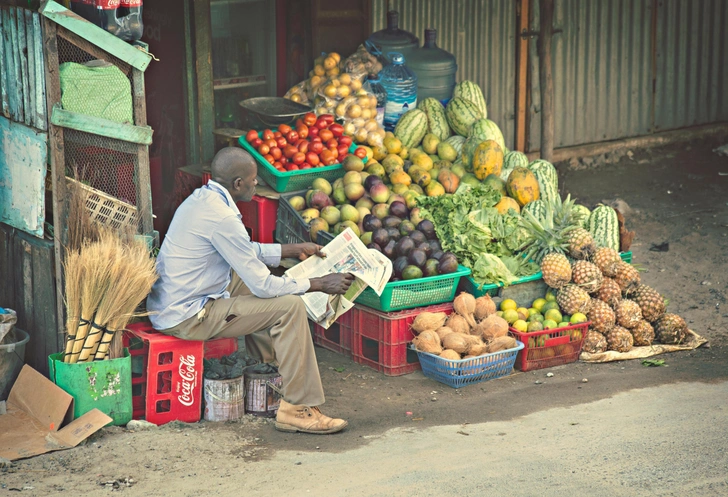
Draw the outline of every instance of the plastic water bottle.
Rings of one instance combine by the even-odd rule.
[[[369,93],[373,94],[377,100],[377,113],[376,120],[380,126],[384,127],[384,120],[385,108],[387,100],[387,93],[381,83],[380,77],[374,74],[370,74],[362,87]]]
[[[409,110],[415,108],[417,103],[417,76],[405,64],[404,56],[399,53],[393,52],[388,54],[393,63],[383,68],[380,74],[381,83],[387,94],[387,100],[385,108],[384,121],[385,130],[389,131],[393,131],[396,124],[401,116]]]

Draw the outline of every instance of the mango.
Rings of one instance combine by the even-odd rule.
[[[427,171],[431,170],[435,164],[432,160],[427,154],[421,153],[416,156],[411,158],[414,165],[418,166]]]
[[[427,133],[424,137],[422,141],[422,147],[424,151],[428,154],[436,154],[438,145],[440,143],[440,139],[435,135],[431,133]]]
[[[446,193],[444,187],[438,181],[432,180],[425,188],[426,195],[431,197],[444,195]]]
[[[445,142],[440,142],[437,146],[437,154],[442,160],[451,161],[455,161],[457,158],[457,152],[453,146],[449,143]]]
[[[401,170],[397,170],[390,174],[389,177],[393,185],[401,184],[408,186],[412,183],[412,178],[405,172]]]

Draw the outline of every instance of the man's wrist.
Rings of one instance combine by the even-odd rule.
[[[301,248],[300,250],[299,244],[283,244],[281,247],[281,258],[296,258],[300,256]]]
[[[310,286],[308,291],[311,292],[318,292],[322,291],[323,286],[322,284],[322,280],[319,276],[315,278],[310,278],[309,281]]]

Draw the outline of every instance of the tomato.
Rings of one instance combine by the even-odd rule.
[[[308,152],[306,155],[306,160],[310,165],[315,166],[319,164],[320,160],[319,155],[313,152]]]
[[[273,138],[269,139],[267,139],[265,140],[265,144],[270,148],[277,147],[278,145],[275,139]]]
[[[258,152],[262,155],[264,156],[270,152],[271,146],[270,148],[267,144],[263,143],[258,148]]]
[[[340,145],[343,144],[349,146],[351,145],[353,141],[351,137],[349,136],[344,135],[339,138],[338,139]]]
[[[324,129],[328,128],[329,124],[324,118],[323,116],[319,116],[315,124],[316,127],[320,129]]]
[[[334,135],[332,131],[328,129],[321,129],[319,133],[319,138],[320,136],[323,142],[327,142],[332,139]]]
[[[275,133],[274,131],[274,138],[276,139],[283,136],[283,135],[280,131],[276,131]]]
[[[330,125],[334,123],[334,118],[333,114],[323,114],[319,117],[323,117],[326,122]]]
[[[323,164],[327,166],[330,165],[337,164],[337,158],[332,156],[328,159],[324,161],[323,160]]]
[[[310,142],[307,140],[299,140],[298,144],[297,145],[298,151],[302,152],[303,153],[307,153],[309,150]]]
[[[275,161],[273,164],[274,168],[279,169],[281,169],[283,167],[281,162],[279,161]]]
[[[312,165],[308,163],[305,162],[299,166],[299,169],[303,170],[306,169],[311,169],[312,167]]]
[[[274,157],[272,155],[268,154],[266,155],[264,155],[264,159],[270,164],[272,165],[275,161]]]
[[[301,126],[305,125],[303,119],[299,118],[295,120],[295,127],[297,128]]]
[[[322,162],[326,163],[328,160],[333,159],[336,157],[335,153],[329,149],[323,149],[319,155]]]
[[[348,154],[341,154],[343,155],[339,155],[337,159],[337,163],[343,163],[343,162]]]
[[[286,139],[286,138],[281,136],[276,138],[276,141],[278,148],[284,148],[287,143],[288,143]]]
[[[342,144],[340,144],[337,148],[338,155],[340,156],[344,155],[344,156],[348,154],[349,146]]]
[[[309,133],[309,129],[306,125],[296,126],[296,131],[301,139],[304,139],[308,137]]]
[[[295,164],[299,165],[303,163],[305,161],[306,157],[304,153],[300,152],[298,152],[293,156],[292,161]]]
[[[308,126],[312,126],[316,123],[317,119],[315,114],[313,113],[306,113],[303,118],[303,123]]]
[[[296,144],[299,140],[299,136],[297,132],[295,131],[290,131],[285,135],[288,142],[292,144]]]
[[[292,128],[289,125],[285,124],[281,124],[278,129],[278,131],[282,133],[283,136],[287,135],[287,133],[291,131]]]
[[[257,138],[250,142],[253,147],[257,149],[263,142],[263,140],[259,138]]]
[[[366,151],[365,149],[361,147],[357,147],[354,153],[357,157],[362,158],[366,157]]]
[[[259,138],[258,132],[252,129],[251,128],[246,135],[246,140],[248,143],[252,143],[253,141],[254,140]]]
[[[321,154],[324,149],[323,143],[319,141],[314,141],[309,145],[309,150],[317,154]]]
[[[265,129],[262,136],[263,140],[269,140],[274,138],[274,136],[273,132],[269,129]]]
[[[314,138],[318,137],[319,132],[319,128],[318,128],[314,126],[309,128],[309,136],[310,138]]]
[[[281,159],[282,155],[282,152],[280,148],[276,147],[270,149],[270,155],[271,155],[277,160]]]
[[[286,168],[287,170],[288,171],[299,170],[299,166],[293,163],[289,163]]]
[[[343,134],[344,129],[342,125],[337,123],[334,123],[329,126],[329,129],[333,134],[337,138],[342,136]]]
[[[297,147],[289,144],[284,147],[283,152],[284,156],[289,159],[291,158],[299,151]]]

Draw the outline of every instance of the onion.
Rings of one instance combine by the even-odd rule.
[[[476,307],[476,300],[474,296],[466,292],[461,292],[453,301],[454,311],[464,317],[471,328],[476,325],[474,315]]]
[[[466,319],[458,314],[453,313],[447,319],[444,326],[451,328],[455,333],[470,334],[470,327]]]
[[[482,320],[495,313],[496,311],[496,306],[489,294],[487,294],[476,299],[475,304],[475,310],[474,315],[477,320]]]
[[[443,312],[431,313],[433,312],[423,312],[417,315],[411,326],[411,328],[416,335],[426,330],[435,330],[443,326],[444,323],[447,318],[447,314]]]

